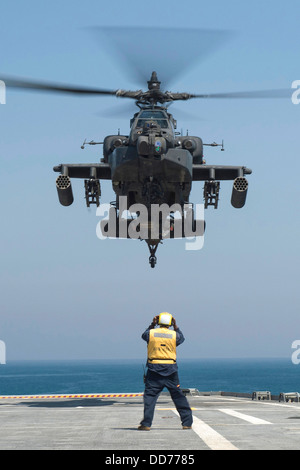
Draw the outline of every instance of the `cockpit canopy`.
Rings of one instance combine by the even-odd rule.
[[[159,108],[146,108],[148,109],[143,109],[138,113],[135,114],[131,121],[131,141],[134,143],[138,136],[142,134],[145,127],[146,123],[150,123],[151,121],[159,127],[161,132],[167,140],[173,140],[175,136],[174,131],[176,127],[176,122],[173,118],[172,115],[163,109]]]
[[[138,119],[136,127],[144,127],[145,121],[150,121],[148,120],[156,121],[159,126],[163,129],[167,129],[169,127],[168,120],[166,115],[163,111],[157,110],[143,110],[139,115],[139,119]]]

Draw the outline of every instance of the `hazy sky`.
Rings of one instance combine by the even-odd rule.
[[[58,203],[53,166],[60,163],[99,162],[102,146],[79,148],[84,140],[99,140],[120,130],[127,135],[134,106],[124,113],[127,103],[112,97],[78,97],[6,90],[6,105],[0,105],[1,212],[0,339],[6,342],[7,359],[145,358],[146,353],[141,334],[156,314],[167,310],[174,315],[186,338],[179,352],[181,358],[216,357],[247,357],[290,356],[292,342],[300,338],[299,321],[299,241],[300,105],[293,105],[290,99],[268,100],[206,100],[177,104],[171,108],[179,128],[208,142],[225,140],[225,152],[206,147],[205,156],[208,164],[246,165],[252,169],[246,206],[238,211],[230,205],[232,182],[222,182],[219,208],[205,211],[207,227],[203,250],[186,252],[184,241],[166,241],[158,249],[158,263],[154,270],[148,264],[148,248],[144,242],[129,240],[99,240],[96,235],[96,208],[86,209],[82,180],[73,182],[75,203],[67,209]],[[115,89],[137,89],[122,62],[111,56],[104,45],[91,34],[90,26],[150,26],[221,29],[235,32],[234,37],[219,50],[191,68],[173,84],[172,90],[200,93],[289,88],[294,80],[300,80],[299,57],[299,26],[300,4],[298,0],[279,1],[189,0],[178,5],[172,0],[145,2],[136,1],[54,0],[48,2],[36,0],[2,2],[0,34],[0,74],[74,84]],[[102,184],[102,202],[108,203],[115,198],[109,181]],[[202,203],[203,182],[193,184],[191,201]],[[120,111],[120,117],[107,118],[110,107]],[[168,55],[173,44],[162,44]],[[181,60],[184,50],[178,50],[177,60]],[[197,53],[197,42],[188,46]]]

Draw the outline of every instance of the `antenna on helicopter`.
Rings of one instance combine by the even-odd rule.
[[[103,142],[96,142],[92,140],[93,141],[87,142],[86,140],[86,138],[81,147],[81,149],[83,149],[85,148],[85,145],[96,145],[103,144]]]
[[[203,143],[204,146],[208,146],[215,147],[219,146],[221,147],[221,151],[225,151],[224,145],[224,141],[223,139],[221,144],[216,144],[218,143],[214,142],[210,144]]]

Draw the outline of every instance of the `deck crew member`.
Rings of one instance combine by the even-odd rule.
[[[138,429],[141,430],[150,430],[152,423],[156,402],[160,394],[164,387],[168,389],[181,419],[183,429],[191,429],[193,420],[191,410],[187,400],[179,386],[178,368],[176,360],[176,347],[183,343],[185,339],[174,318],[171,314],[164,312],[155,317],[150,325],[142,335],[142,339],[148,343],[148,356],[147,365],[148,369],[145,382],[144,401],[144,416]],[[172,325],[174,329],[169,329]]]

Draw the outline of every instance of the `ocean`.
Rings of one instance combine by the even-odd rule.
[[[74,361],[10,361],[4,365],[0,365],[0,395],[65,394],[137,393],[143,392],[144,388],[143,379],[143,360],[94,360]],[[196,388],[200,391],[221,391],[245,393],[251,393],[255,391],[270,391],[274,394],[293,392],[300,392],[300,365],[295,365],[289,358],[280,358],[276,359],[208,359],[178,360],[180,383],[182,388]]]

